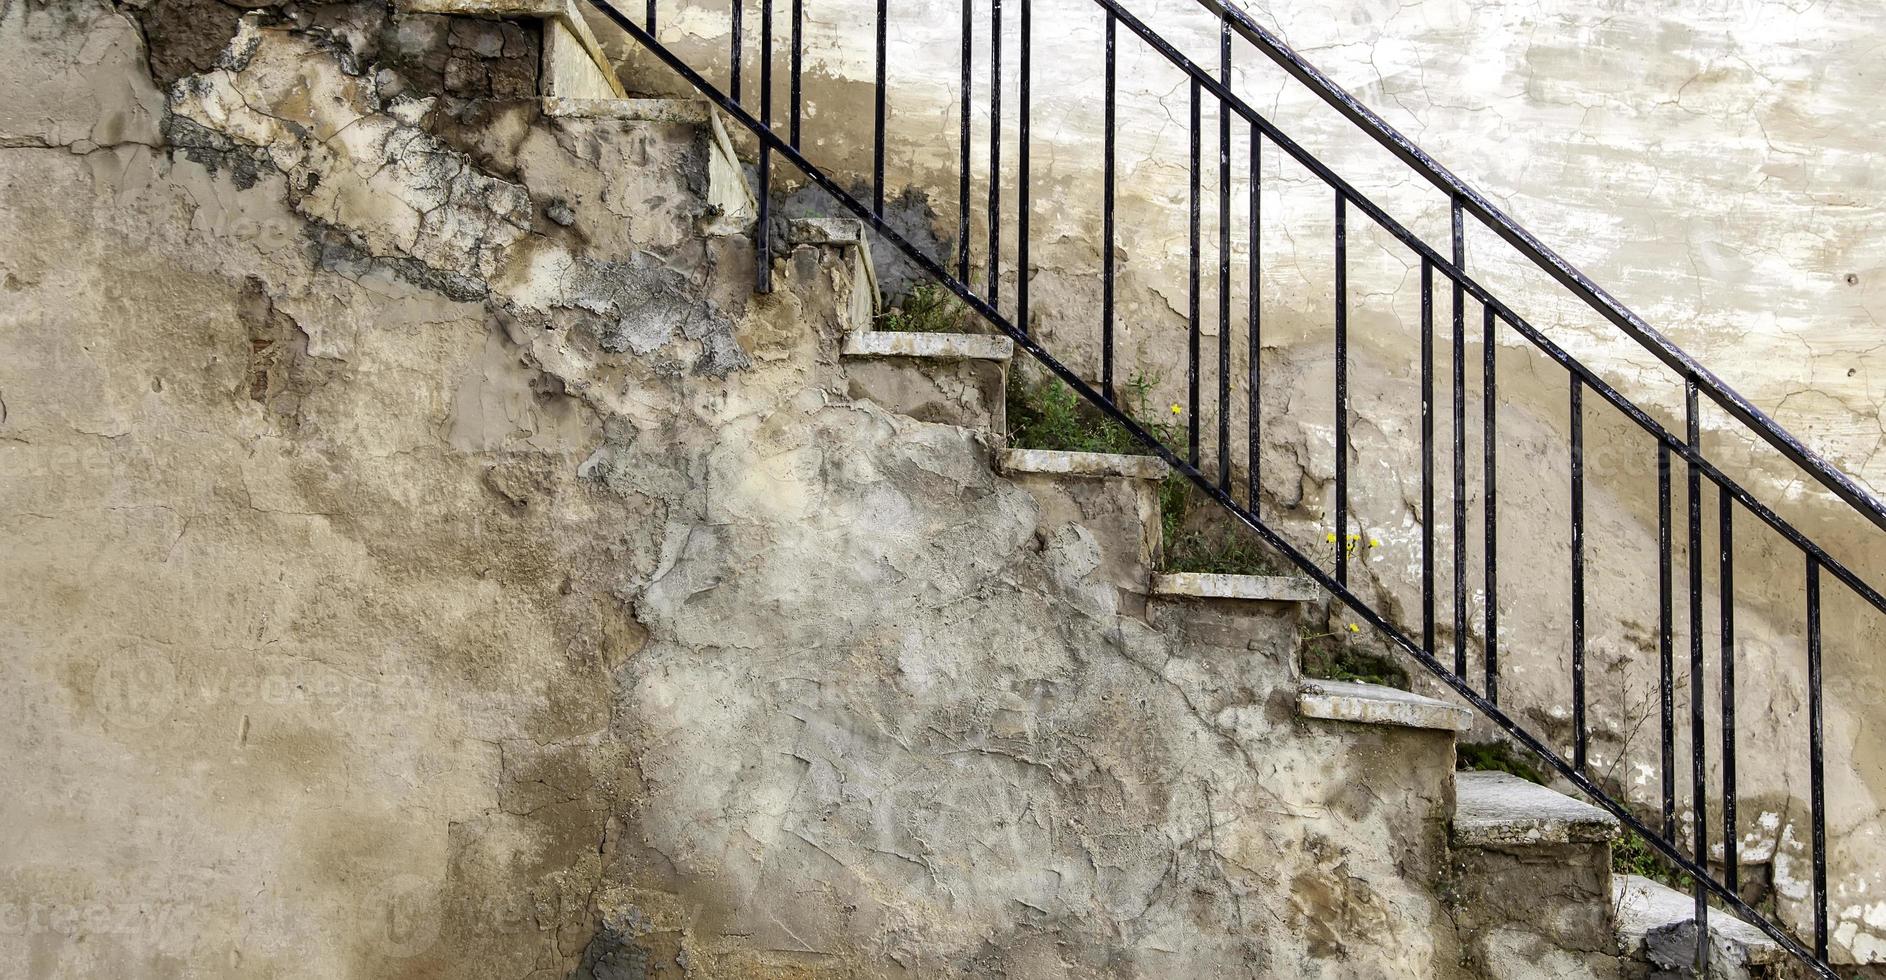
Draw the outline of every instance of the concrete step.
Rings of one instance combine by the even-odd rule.
[[[928,422],[960,426],[982,431],[995,438],[1006,432],[1006,393],[1007,371],[1014,344],[1008,338],[983,335],[909,332],[855,331],[848,334],[842,349],[851,398],[871,401],[890,411]]]
[[[1030,449],[1008,449],[1002,454],[1000,464],[1003,472],[1011,475],[1030,474],[1100,478],[1114,477],[1150,481],[1162,481],[1170,472],[1169,465],[1155,456],[1109,454]]]
[[[1615,876],[1612,885],[1620,952],[1662,970],[1683,971],[1692,968],[1696,942],[1694,897],[1637,875]],[[1708,913],[1711,954],[1708,976],[1725,980],[1741,980],[1758,975],[1761,968],[1785,962],[1788,955],[1782,947],[1755,926],[1713,907]]]
[[[1456,775],[1456,809],[1452,832],[1457,847],[1609,843],[1619,835],[1620,823],[1608,812],[1545,787],[1506,773],[1463,771]]]
[[[1458,924],[1472,958],[1481,965],[1482,975],[1499,977],[1546,976],[1596,980],[1617,977],[1615,921],[1611,900],[1611,843],[1618,832],[1618,822],[1605,811],[1511,775],[1494,772],[1456,772],[1455,809],[1452,830]]]
[[[1320,590],[1308,579],[1289,576],[1264,576],[1197,573],[1167,573],[1156,576],[1154,583],[1154,594],[1162,596],[1189,598],[1260,601],[1269,602],[1312,602],[1320,598]]]
[[[876,315],[882,307],[882,295],[863,221],[855,218],[814,217],[793,219],[786,224],[787,246],[832,247],[842,249],[850,258],[854,266],[854,281],[863,284],[865,288],[853,290],[853,299],[846,312],[846,328],[855,333],[870,332]]]
[[[1041,541],[1090,553],[1098,561],[1086,575],[1104,579],[1114,586],[1117,598],[1116,611],[1139,617],[1147,613],[1154,561],[1161,533],[1158,486],[1169,470],[1164,462],[1154,457],[1041,450],[1011,449],[1000,452],[996,461],[1000,471],[1016,485],[1032,494],[1038,506],[1036,534]]]
[[[1472,713],[1462,707],[1402,690],[1373,684],[1305,678],[1299,685],[1297,702],[1299,715],[1304,718],[1339,721],[1360,724],[1395,726],[1455,733],[1468,731],[1472,723]]]
[[[1012,357],[1014,344],[1010,339],[993,335],[890,331],[855,331],[848,336],[843,349],[844,356],[856,358],[910,358],[943,361],[980,360],[1006,362]]]

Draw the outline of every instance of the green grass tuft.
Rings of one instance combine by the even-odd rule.
[[[1017,372],[1011,373],[1008,395],[1009,444],[1016,448],[1150,456],[1154,452],[1116,421],[1080,397],[1060,379],[1051,376],[1034,385],[1026,384]],[[1206,501],[1187,478],[1175,472],[1162,483],[1159,493],[1164,547],[1164,571],[1251,575],[1277,575],[1277,564],[1240,528],[1200,530],[1190,518]],[[1177,423],[1153,420],[1164,416],[1148,407],[1151,392],[1160,381],[1136,374],[1125,385],[1123,407],[1131,418],[1176,452],[1185,453],[1185,433]]]
[[[1019,372],[1011,371],[1008,395],[1009,444],[1016,448],[1149,456],[1154,451],[1128,431],[1125,427],[1076,394],[1064,381],[1051,376],[1033,386],[1023,382]],[[1138,401],[1143,403],[1145,390],[1155,383],[1136,377],[1129,385],[1129,391],[1138,393]],[[1139,422],[1168,444],[1171,434],[1159,425]],[[1144,412],[1130,410],[1130,401],[1128,415],[1143,421]]]
[[[951,292],[936,283],[921,283],[912,288],[900,303],[886,310],[877,317],[875,329],[882,331],[901,332],[961,333],[972,332],[969,327],[972,311]]]
[[[1621,839],[1613,844],[1611,854],[1613,874],[1629,874],[1643,877],[1680,891],[1689,891],[1692,886],[1687,875],[1681,872],[1638,834],[1626,828]]]

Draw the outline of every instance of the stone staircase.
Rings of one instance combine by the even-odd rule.
[[[1692,898],[1646,879],[1611,872],[1611,849],[1621,830],[1610,814],[1559,792],[1503,773],[1455,771],[1456,740],[1471,727],[1472,713],[1458,705],[1394,688],[1304,676],[1301,661],[1301,613],[1325,599],[1315,586],[1293,577],[1163,573],[1158,488],[1169,468],[1156,458],[1006,447],[1005,397],[1014,344],[1005,337],[874,330],[876,283],[862,223],[851,219],[801,219],[789,223],[786,264],[794,247],[820,249],[862,286],[850,291],[839,364],[848,396],[918,422],[966,429],[988,447],[990,468],[1032,496],[1039,510],[1038,540],[1075,540],[1116,594],[1108,613],[1175,636],[1238,665],[1235,671],[1168,663],[1165,677],[1223,734],[1244,747],[1288,742],[1318,767],[1292,769],[1247,748],[1248,761],[1274,782],[1290,783],[1328,819],[1361,824],[1364,814],[1387,812],[1395,834],[1378,842],[1404,880],[1434,891],[1454,922],[1459,963],[1429,963],[1428,975],[1487,977],[1672,977],[1687,969],[1695,928]],[[516,3],[503,0],[403,0],[408,11],[528,21],[543,30],[543,113],[554,117],[690,124],[700,127],[711,148],[705,197],[718,216],[703,232],[730,236],[751,230],[754,196],[719,113],[705,103],[626,98],[582,17],[566,3]],[[1758,930],[1718,912],[1710,919],[1715,955],[1711,977],[1768,976],[1783,952]],[[1300,880],[1314,907],[1338,915],[1348,892],[1383,884],[1345,871],[1326,880]]]

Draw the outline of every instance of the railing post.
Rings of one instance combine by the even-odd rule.
[[[1200,244],[1201,206],[1200,195],[1201,173],[1201,89],[1199,81],[1194,77],[1189,87],[1189,147],[1188,192],[1189,214],[1188,247],[1188,382],[1187,426],[1188,438],[1187,460],[1196,469],[1200,462],[1199,392],[1200,388]]]
[[[1260,513],[1261,355],[1261,177],[1260,171],[1262,138],[1260,129],[1253,124],[1250,136],[1250,172],[1248,229],[1249,245],[1247,300],[1248,359],[1247,374],[1248,507],[1254,515]]]
[[[1659,441],[1657,462],[1658,472],[1659,657],[1660,751],[1662,803],[1662,834],[1667,842],[1675,842],[1673,625],[1671,459],[1669,445]]]
[[[1699,866],[1708,866],[1708,848],[1704,687],[1703,598],[1701,475],[1697,460],[1702,451],[1697,385],[1693,379],[1686,383],[1687,444],[1691,455],[1686,468],[1688,535],[1686,556],[1688,565],[1690,648],[1690,696],[1692,768],[1692,805],[1691,824],[1694,859]],[[1699,975],[1704,975],[1708,965],[1709,949],[1706,890],[1701,879],[1696,879],[1694,896],[1697,925],[1695,963]]]
[[[1030,279],[1031,173],[1031,80],[1032,0],[1020,0],[1018,140],[1017,223],[1017,308],[1016,323],[1024,331],[1030,331],[1029,304]]]
[[[1719,568],[1721,636],[1721,703],[1724,865],[1725,873],[1724,884],[1733,893],[1739,887],[1735,735],[1735,654],[1733,514],[1733,499],[1727,491],[1719,489],[1720,506],[1719,527],[1720,564]]]
[[[742,56],[743,52],[742,27],[744,0],[730,0],[730,84],[729,93],[733,102],[739,105],[742,101]]]
[[[769,142],[761,140],[759,144],[757,174],[759,186],[755,257],[756,264],[755,285],[756,293],[767,294],[773,292],[771,222],[770,212],[772,148]],[[761,0],[760,118],[763,126],[770,129],[772,124],[772,54],[773,0]]]
[[[1434,513],[1434,303],[1433,264],[1424,257],[1421,264],[1420,414],[1421,500],[1422,547],[1421,554],[1422,620],[1423,650],[1432,657],[1435,649],[1435,568]]]
[[[972,116],[971,110],[972,76],[973,0],[961,0],[961,71],[959,117],[959,146],[958,247],[959,251],[957,277],[963,283],[969,282],[970,248],[971,138]]]
[[[1116,38],[1117,18],[1110,8],[1106,13],[1104,51],[1105,69],[1103,160],[1103,188],[1102,361],[1101,376],[1103,393],[1108,402],[1117,402],[1114,359],[1114,326],[1116,229],[1115,225],[1117,93]]]
[[[988,182],[988,280],[986,284],[987,302],[991,308],[997,308],[999,296],[1000,260],[1001,47],[1002,22],[1001,13],[1001,0],[991,0],[990,61],[990,120]]]
[[[1587,767],[1585,650],[1586,646],[1585,589],[1584,491],[1583,382],[1574,375],[1570,384],[1569,427],[1570,433],[1571,585],[1571,652],[1574,746],[1574,767],[1583,773]]]
[[[1336,433],[1334,475],[1336,552],[1336,580],[1346,587],[1348,580],[1348,419],[1349,415],[1347,337],[1347,199],[1340,190],[1335,197],[1334,251],[1335,257],[1335,312],[1334,335],[1335,381],[1335,429]]]
[[[881,217],[884,213],[887,104],[886,80],[887,76],[887,0],[877,0],[875,32],[875,69],[873,147],[873,212]]]
[[[1219,101],[1218,176],[1219,270],[1218,389],[1218,482],[1221,489],[1230,491],[1230,342],[1229,331],[1231,280],[1230,144],[1231,134],[1229,105],[1221,97]],[[1231,81],[1231,34],[1228,20],[1220,19],[1220,81],[1228,91]]]
[[[1814,952],[1818,959],[1825,961],[1828,955],[1828,901],[1826,879],[1825,793],[1823,742],[1822,621],[1820,563],[1811,554],[1807,560],[1807,626],[1810,760],[1810,796],[1812,831],[1812,865]]]
[[[1483,406],[1485,577],[1486,594],[1483,660],[1484,674],[1484,695],[1492,704],[1498,704],[1498,608],[1497,543],[1497,397],[1496,393],[1497,321],[1495,311],[1489,306],[1484,308],[1483,359]]]
[[[789,144],[795,150],[801,149],[802,142],[803,94],[802,84],[803,74],[803,0],[792,0],[790,38],[790,121]]]
[[[1453,398],[1453,564],[1454,568],[1453,615],[1455,648],[1454,675],[1464,681],[1467,676],[1467,627],[1465,573],[1466,562],[1465,335],[1465,299],[1463,285],[1458,278],[1453,278],[1452,338]],[[1461,201],[1456,197],[1450,202],[1452,257],[1457,276],[1465,272],[1464,222]]]

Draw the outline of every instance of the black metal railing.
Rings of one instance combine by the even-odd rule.
[[[1202,492],[1592,800],[1624,822],[1695,883],[1698,966],[1710,954],[1705,912],[1712,900],[1760,928],[1821,977],[1835,977],[1829,960],[1821,621],[1823,580],[1829,578],[1878,612],[1886,613],[1886,597],[1706,458],[1699,402],[1705,397],[1870,523],[1886,529],[1886,508],[1252,20],[1219,0],[1199,0],[1217,27],[1216,74],[1195,62],[1115,0],[1090,0],[1105,20],[1098,371],[1092,381],[1049,352],[1031,327],[1029,282],[1033,21],[1031,0],[1017,0],[1016,159],[1013,174],[1003,171],[1003,3],[989,0],[984,282],[974,289],[972,125],[974,8],[962,1],[956,240],[953,269],[900,235],[885,218],[888,3],[877,0],[873,39],[875,84],[868,203],[804,154],[804,0],[791,0],[787,129],[773,128],[773,0],[730,0],[727,86],[725,90],[658,40],[655,0],[640,20],[595,0],[608,18],[753,135],[758,147],[757,284],[770,289],[772,165],[777,156],[869,225],[878,236],[1191,481]],[[1739,889],[1737,787],[1735,522],[1739,510],[1776,534],[1804,558],[1805,646],[1812,869],[1812,937],[1806,944],[1744,900]],[[1266,143],[1329,189],[1334,231],[1334,554],[1327,567],[1260,518],[1262,150]],[[1569,413],[1570,760],[1500,706],[1497,354],[1504,331],[1566,371]],[[1660,820],[1641,817],[1622,790],[1592,772],[1588,755],[1586,416],[1605,405],[1654,441],[1657,509]],[[1350,223],[1357,215],[1420,261],[1420,638],[1351,588],[1350,525]],[[1119,44],[1121,31],[1183,77],[1188,99],[1186,424],[1182,446],[1171,445],[1121,406],[1116,348]],[[1465,241],[1469,214],[1678,374],[1684,386],[1684,432],[1673,432],[1539,330],[1467,271]],[[1445,250],[1429,245],[1233,91],[1233,41],[1242,38],[1446,194],[1451,233]],[[1436,276],[1451,293],[1452,650],[1439,647],[1436,521]],[[1706,689],[1703,485],[1717,495],[1721,872],[1711,870]],[[1690,796],[1688,852],[1678,844],[1673,465],[1685,468]],[[1246,274],[1245,481],[1233,484],[1233,146],[1248,145]],[[1482,620],[1468,622],[1468,301],[1481,308]],[[1203,122],[1208,99],[1217,116],[1216,391],[1206,398],[1203,355]],[[743,9],[751,2],[760,10],[758,108],[742,97]],[[1004,258],[1001,214],[1005,179],[1016,191],[1013,316],[1001,309]],[[1215,409],[1214,459],[1207,457],[1202,419]],[[1482,633],[1478,678],[1470,670],[1469,638]],[[851,120],[828,124],[855,138]]]

